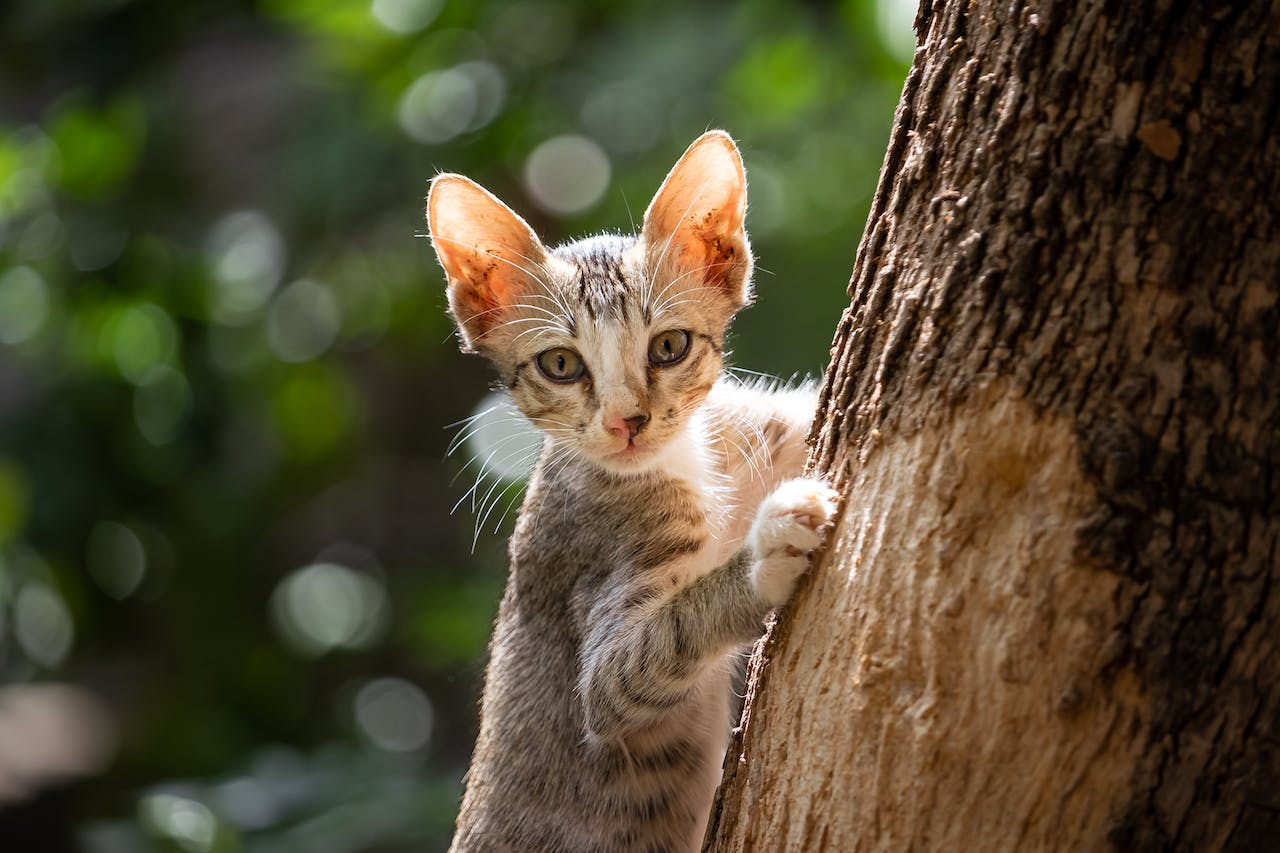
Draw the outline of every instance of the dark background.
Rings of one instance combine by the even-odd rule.
[[[631,229],[674,160],[707,127],[724,127],[740,142],[748,168],[758,301],[734,326],[735,364],[774,375],[821,374],[910,52],[910,2],[497,2],[425,0],[196,0],[10,0],[0,7],[0,848],[6,851],[415,851],[446,846],[473,736],[485,641],[504,577],[503,550],[519,485],[491,477],[478,488],[479,512],[466,500],[487,447],[445,448],[492,381],[485,363],[458,353],[444,311],[443,280],[422,232],[425,182],[441,169],[470,174],[521,212],[550,243],[598,229]]]

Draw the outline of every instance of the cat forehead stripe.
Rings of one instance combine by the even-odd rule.
[[[623,264],[628,250],[635,242],[635,238],[604,234],[578,241],[555,250],[555,254],[573,264],[577,271],[576,290],[577,299],[593,321],[604,316],[620,320],[624,319],[628,304],[627,297],[630,288]]]

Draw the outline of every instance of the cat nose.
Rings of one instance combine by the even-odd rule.
[[[648,413],[637,413],[626,418],[619,417],[606,420],[603,424],[606,430],[622,438],[632,439],[636,436],[650,419]]]

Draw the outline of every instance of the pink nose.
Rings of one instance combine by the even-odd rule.
[[[630,439],[635,437],[649,420],[649,415],[642,413],[638,413],[625,418],[617,417],[605,420],[603,424],[606,430],[622,438]]]

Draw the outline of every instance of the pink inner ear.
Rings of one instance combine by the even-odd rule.
[[[727,285],[735,272],[750,262],[743,227],[745,208],[745,180],[738,151],[726,134],[713,131],[695,141],[668,175],[645,215],[645,236],[652,251],[662,253],[667,246],[666,260],[676,261],[685,271],[699,270],[707,282]]]
[[[704,281],[712,285],[728,285],[734,282],[735,275],[749,259],[742,223],[741,193],[731,191],[720,198],[714,206],[704,198],[697,198],[691,206],[689,197],[663,200],[685,205],[688,210],[683,219],[676,218],[686,211],[667,208],[654,213],[670,215],[666,222],[656,217],[650,224],[650,231],[658,236],[651,247],[654,252],[661,252],[670,238],[670,247],[666,252],[666,260],[674,262],[685,272],[699,271]]]
[[[723,284],[739,260],[743,247],[735,235],[723,235],[719,232],[711,233],[703,232],[704,257],[701,262],[708,267],[704,276],[707,282],[713,284]]]
[[[447,261],[442,258],[449,276],[448,288],[454,295],[455,310],[459,312],[459,320],[464,323],[472,336],[484,334],[501,320],[498,308],[512,304],[519,298],[518,273],[490,254],[501,256],[495,248],[482,250],[460,247],[460,251]]]
[[[465,177],[445,174],[434,179],[428,201],[428,216],[436,252],[446,274],[450,304],[469,344],[501,322],[503,312],[495,310],[513,304],[532,283],[523,269],[531,264],[536,269],[546,256],[545,249],[524,220],[486,190]]]

